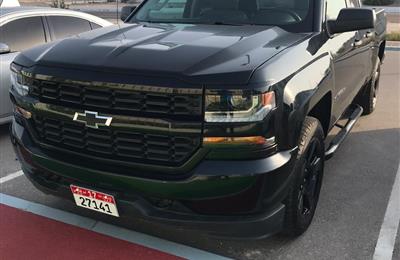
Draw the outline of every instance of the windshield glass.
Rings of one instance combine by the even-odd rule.
[[[276,25],[292,31],[312,31],[313,4],[313,0],[147,0],[130,20],[130,22],[178,23],[209,24],[250,25]]]

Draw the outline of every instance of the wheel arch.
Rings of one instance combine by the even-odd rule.
[[[330,91],[324,95],[309,111],[307,115],[315,118],[318,119],[322,126],[326,137],[329,133],[331,121],[332,107],[332,92]]]

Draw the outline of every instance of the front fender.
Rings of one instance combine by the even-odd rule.
[[[305,117],[309,114],[312,109],[318,104],[321,99],[331,92],[334,86],[334,72],[331,57],[327,54],[323,54],[304,66],[299,70],[288,78],[283,88],[281,87],[283,102],[282,107],[283,107],[281,123],[282,129],[281,133],[282,133],[281,139],[286,140],[286,145],[293,147],[298,144],[298,139],[300,135]],[[332,123],[332,118],[330,116],[329,123]],[[330,101],[331,107],[333,102]]]

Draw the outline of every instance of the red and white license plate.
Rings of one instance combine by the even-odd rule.
[[[77,206],[92,210],[109,215],[116,216],[114,217],[119,217],[119,215],[114,197],[114,196],[85,188],[79,187],[74,185],[70,185],[71,190]]]

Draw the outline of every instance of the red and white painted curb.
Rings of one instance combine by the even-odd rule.
[[[67,212],[0,193],[0,251],[3,259],[65,259],[69,258],[92,259],[139,259],[143,260],[168,259],[222,260],[227,258],[211,253],[151,236],[108,224]]]

